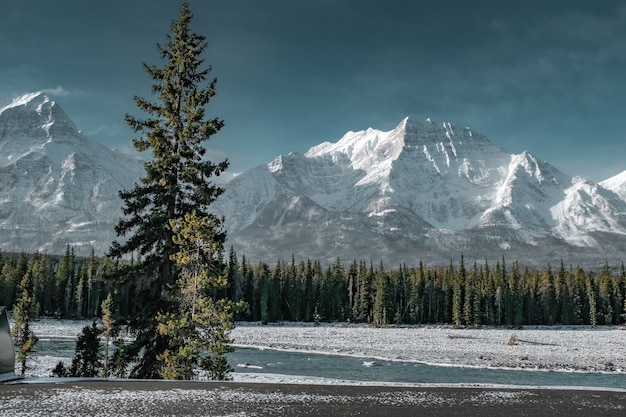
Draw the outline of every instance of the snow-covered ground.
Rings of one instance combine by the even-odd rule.
[[[238,323],[231,335],[236,346],[361,357],[370,359],[400,361],[449,366],[580,371],[594,371],[626,373],[626,330],[622,327],[565,327],[557,326],[514,329],[490,327],[477,329],[457,329],[447,326],[420,326],[377,328],[364,325],[289,323],[262,325],[258,323]],[[91,323],[87,321],[41,320],[32,324],[33,331],[43,340],[50,337],[57,339],[66,337],[69,348],[83,327]],[[47,376],[59,359],[54,353],[47,352],[35,358],[34,375]],[[277,378],[293,382],[291,377],[275,375],[267,377],[271,380]],[[238,372],[235,376],[238,381],[247,378],[246,374]],[[259,382],[262,377],[258,374],[250,377]]]
[[[626,372],[626,329],[619,327],[529,327],[515,330],[504,328],[457,329],[446,326],[424,326],[389,328],[378,328],[362,325],[312,325],[298,324],[262,325],[255,323],[239,323],[232,333],[236,345],[243,347],[263,347],[275,349],[358,356],[388,360],[412,361],[428,364],[458,366],[535,369]]]

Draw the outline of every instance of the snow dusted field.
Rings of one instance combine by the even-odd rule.
[[[284,350],[357,356],[385,360],[410,361],[437,365],[531,369],[626,372],[626,330],[616,327],[530,327],[514,330],[503,328],[457,329],[445,326],[424,326],[393,328],[376,328],[363,325],[316,325],[296,324],[262,325],[255,323],[239,323],[232,333],[236,345],[242,347],[261,347]]]

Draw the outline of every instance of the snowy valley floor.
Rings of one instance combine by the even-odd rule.
[[[248,416],[458,416],[626,416],[626,389],[587,389],[568,387],[547,389],[543,387],[454,384],[430,385],[364,382],[293,376],[234,372],[235,381],[227,383],[110,380],[106,381],[49,380],[42,378],[30,384],[0,385],[0,416],[32,417],[47,416]],[[604,372],[626,378],[626,331],[618,327],[530,327],[519,330],[503,328],[457,329],[446,326],[422,326],[395,328],[377,328],[361,325],[331,324],[314,325],[286,323],[264,326],[257,323],[238,323],[232,335],[237,346],[361,357],[365,360],[414,362],[459,367],[522,369],[536,371],[550,370],[564,372]],[[42,320],[32,328],[37,335],[76,336],[85,323]]]

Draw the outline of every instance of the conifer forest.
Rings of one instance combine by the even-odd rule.
[[[315,260],[294,260],[252,264],[243,256],[239,259],[232,247],[227,258],[221,260],[221,274],[227,283],[214,297],[242,303],[247,306],[236,314],[235,320],[270,322],[282,321],[367,323],[378,326],[440,323],[472,327],[486,325],[519,327],[525,325],[618,325],[626,320],[626,272],[623,265],[612,267],[607,264],[597,270],[563,264],[538,268],[521,267],[519,263],[502,259],[466,265],[463,256],[445,266],[402,266],[390,268],[381,262],[344,262],[338,259],[334,264],[326,266]],[[71,319],[86,319],[102,317],[101,304],[111,293],[115,318],[120,323],[134,318],[142,307],[136,295],[141,292],[141,281],[128,280],[124,286],[117,287],[111,277],[117,275],[122,268],[121,263],[138,261],[113,261],[109,258],[92,255],[85,258],[76,257],[72,248],[68,248],[64,256],[17,253],[0,253],[0,305],[12,306],[16,304],[20,283],[26,275],[32,280],[34,315]]]

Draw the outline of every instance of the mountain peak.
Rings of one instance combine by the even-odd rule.
[[[46,139],[65,137],[77,137],[79,133],[75,125],[58,105],[42,92],[32,92],[13,99],[12,103],[0,109],[0,124],[3,128],[0,137],[0,141],[14,141],[19,138]]]
[[[264,167],[264,171],[245,172],[229,185],[217,204],[218,213],[226,216],[230,242],[250,256],[277,258],[291,255],[354,258],[375,256],[402,262],[417,255],[439,260],[455,250],[477,258],[502,252],[534,262],[549,256],[545,248],[549,245],[553,253],[574,254],[593,259],[596,251],[602,255],[626,246],[626,222],[622,213],[626,213],[626,172],[602,183],[609,191],[593,183],[572,183],[572,178],[528,152],[511,154],[481,134],[449,122],[437,122],[430,119],[416,119],[408,116],[389,131],[373,129],[348,132],[336,142],[325,142],[312,148],[304,155],[292,154],[280,157]]]
[[[24,95],[13,100],[11,104],[0,108],[0,248],[4,250],[49,251],[60,254],[67,245],[77,246],[77,250],[86,255],[92,246],[99,253],[103,253],[114,237],[114,226],[119,217],[119,208],[123,205],[118,195],[119,190],[127,188],[139,180],[143,171],[142,163],[130,157],[111,151],[78,132],[73,123],[58,105],[43,93],[37,92]]]
[[[40,91],[25,94],[21,96],[14,98],[12,102],[8,105],[3,108],[0,112],[5,109],[19,107],[24,106],[33,107],[37,108],[43,104],[50,101],[49,97]]]

